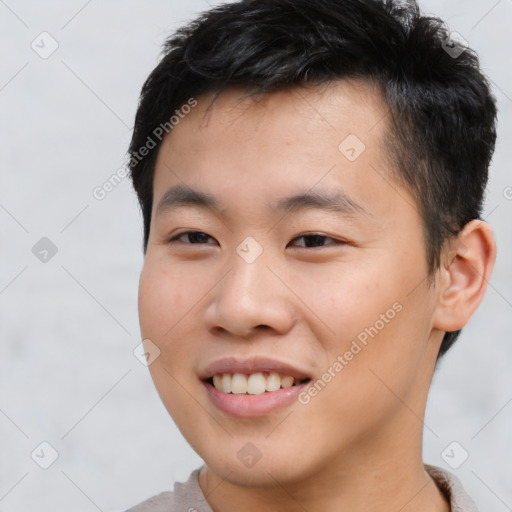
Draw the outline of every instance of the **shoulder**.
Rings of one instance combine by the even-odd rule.
[[[166,491],[159,494],[149,498],[133,507],[124,512],[169,512],[173,510],[174,502],[174,493],[171,491]]]
[[[199,485],[199,473],[202,468],[196,468],[190,475],[186,482],[175,482],[173,491],[166,491],[149,498],[144,501],[125,511],[126,512],[172,512],[176,511],[185,512],[189,511],[202,512],[212,512],[205,498]]]
[[[466,492],[458,478],[450,472],[439,467],[425,464],[425,469],[435,482],[438,487],[448,500],[450,504],[452,512],[478,512],[478,511],[474,502]]]

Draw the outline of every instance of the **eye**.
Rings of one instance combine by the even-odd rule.
[[[174,236],[167,241],[170,243],[176,241],[182,241],[185,243],[194,244],[192,245],[203,244],[209,238],[213,240],[213,238],[207,234],[203,232],[197,231],[186,231],[188,232],[183,232]],[[186,238],[184,237],[188,237],[189,242],[180,239]],[[192,240],[192,242],[189,241]]]
[[[305,242],[295,246],[297,247],[308,248],[321,247],[328,245],[334,245],[345,242],[337,240],[320,233],[309,233],[294,238],[292,241],[301,239]],[[204,232],[196,231],[187,231],[176,235],[169,239],[168,244],[176,241],[180,241],[186,244],[193,245],[198,245],[206,243],[208,239],[214,240],[214,238]],[[326,240],[330,240],[333,242],[327,244],[323,243]]]
[[[305,243],[297,245],[300,247],[309,248],[313,247],[317,247],[327,245],[334,245],[341,242],[334,239],[325,235],[318,233],[313,233],[309,234],[305,234],[295,238],[294,240],[298,240],[303,239]],[[334,243],[322,244],[322,240],[329,240],[334,241]]]

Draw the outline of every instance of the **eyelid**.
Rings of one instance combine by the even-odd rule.
[[[318,236],[326,238],[330,238],[334,240],[338,240],[333,236],[329,235],[323,232],[312,231],[308,231],[306,232],[302,232],[292,238],[292,240],[297,238],[309,236]]]
[[[331,246],[342,244],[349,244],[349,242],[345,240],[336,238],[321,232],[304,232],[297,235],[292,238],[291,241],[305,237],[316,236],[322,238],[329,239],[334,242],[323,246],[312,247],[300,246],[295,246],[295,248],[306,249],[316,249]],[[207,237],[215,240],[215,238],[207,233],[203,231],[199,230],[188,230],[174,234],[168,238],[167,243],[172,243],[178,241],[177,239],[184,235],[195,233],[200,233],[206,235]],[[187,242],[183,242],[184,244],[192,246],[196,245],[198,246],[205,245],[205,243],[199,243],[195,244]]]
[[[214,239],[216,239],[204,231],[198,230],[190,230],[190,229],[185,231],[176,233],[170,236],[166,241],[168,243],[179,241],[177,239],[184,235],[192,233],[200,233],[205,235],[209,238]],[[199,244],[194,244],[186,242],[182,242],[189,246],[196,245],[204,245],[203,243]]]
[[[303,249],[308,250],[325,248],[331,246],[345,245],[349,243],[348,241],[331,236],[321,232],[305,232],[293,237],[291,241],[305,237],[316,236],[327,239],[331,240],[334,242],[326,244],[322,246],[313,247],[299,246],[294,246],[295,249]]]

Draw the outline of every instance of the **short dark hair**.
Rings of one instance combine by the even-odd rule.
[[[242,0],[212,8],[178,30],[164,43],[162,59],[143,84],[129,151],[129,172],[143,214],[144,230],[143,250],[146,254],[150,228],[155,164],[163,132],[170,132],[173,126],[169,121],[175,112],[192,98],[209,93],[218,94],[231,86],[241,86],[250,94],[263,94],[302,85],[317,85],[350,78],[369,80],[379,86],[391,114],[392,127],[385,137],[386,155],[394,170],[397,181],[409,190],[415,198],[424,222],[424,233],[430,278],[439,267],[441,250],[446,239],[457,234],[468,221],[480,218],[488,171],[496,141],[496,101],[490,91],[490,84],[480,70],[477,54],[468,47],[459,56],[449,52],[450,33],[441,19],[422,15],[416,1],[372,0]],[[446,352],[460,334],[460,330],[445,333],[438,358]]]

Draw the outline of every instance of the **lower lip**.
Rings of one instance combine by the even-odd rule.
[[[257,417],[272,413],[290,404],[296,399],[298,394],[307,386],[309,382],[304,383],[270,392],[265,392],[257,395],[225,393],[220,391],[208,382],[203,382],[209,396],[214,405],[224,412],[230,415],[243,418]]]

